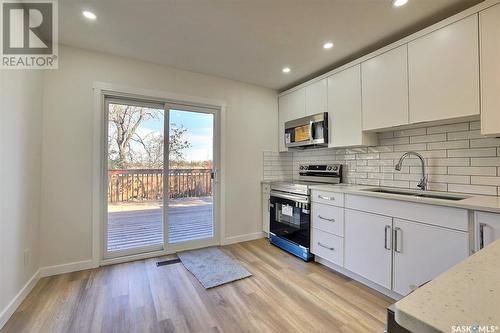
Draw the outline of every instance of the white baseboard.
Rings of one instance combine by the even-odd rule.
[[[31,291],[40,279],[40,270],[37,270],[35,273],[28,281],[18,293],[0,313],[0,330],[6,324],[9,319]]]
[[[241,235],[229,237],[226,237],[224,241],[223,240],[222,245],[226,245],[243,242],[258,239],[267,237],[267,234],[263,232],[255,232],[257,233],[252,233]]]
[[[46,277],[50,276],[79,271],[87,269],[96,268],[92,259],[87,260],[59,265],[49,266],[44,267],[40,268],[40,277]]]

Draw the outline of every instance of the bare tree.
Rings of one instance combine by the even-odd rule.
[[[144,134],[139,133],[138,130],[142,122],[152,119],[161,119],[163,116],[163,110],[126,105],[114,104],[110,104],[109,111],[109,133],[108,140],[109,168],[147,167],[152,168],[159,168],[163,167],[163,160],[164,138],[163,133],[151,132]],[[175,161],[184,159],[183,150],[192,146],[188,141],[183,139],[187,131],[186,127],[171,124],[170,128],[169,145],[169,159]]]

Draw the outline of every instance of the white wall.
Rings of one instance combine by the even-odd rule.
[[[227,102],[225,135],[226,141],[226,238],[260,232],[260,181],[262,177],[262,150],[277,150],[277,96],[275,91],[229,80],[73,48],[61,47],[59,70],[46,71],[44,78],[44,105],[42,163],[42,235],[41,242],[43,267],[91,259],[91,176],[93,111],[93,97],[92,86],[95,81],[219,100]]]
[[[39,266],[40,195],[41,161],[42,85],[42,72],[34,70],[25,71],[17,70],[0,70],[0,99],[1,103],[0,126],[0,177],[1,181],[0,192],[0,328],[2,323],[10,314],[6,306],[11,302],[24,286],[37,271]],[[24,249],[30,249],[30,256],[28,265],[24,265]]]

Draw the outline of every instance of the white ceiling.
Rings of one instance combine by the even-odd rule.
[[[405,6],[398,8],[392,7],[392,0],[126,0],[59,0],[60,12],[60,42],[64,44],[133,58],[250,83],[280,90],[335,67],[459,11],[483,0],[412,0]],[[90,22],[81,16],[82,9],[90,9],[98,15],[96,22]],[[332,40],[336,47],[327,51],[322,49],[323,42]],[[293,70],[286,75],[280,71],[285,64]]]

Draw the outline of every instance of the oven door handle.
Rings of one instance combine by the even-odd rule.
[[[294,195],[295,194],[284,193],[273,191],[271,191],[270,194],[271,197],[276,197],[291,200],[297,202],[299,202],[309,204],[310,200],[308,196]]]

